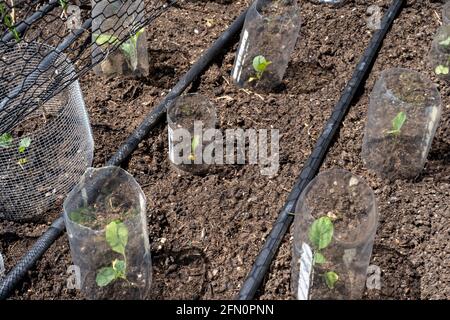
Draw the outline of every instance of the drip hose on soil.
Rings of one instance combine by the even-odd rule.
[[[166,108],[174,98],[182,94],[185,89],[197,78],[233,39],[243,26],[247,10],[246,9],[198,60],[173,88],[163,101],[154,109],[149,113],[142,123],[112,157],[108,162],[108,165],[120,165],[136,149],[138,145],[162,118],[166,111]],[[5,300],[12,294],[14,289],[28,272],[49,248],[64,230],[65,228],[63,216],[54,221],[50,227],[35,243],[31,249],[22,257],[18,263],[3,279],[0,283],[0,300]]]
[[[397,15],[399,14],[405,1],[403,0],[394,0],[388,10],[385,14],[381,23],[381,28],[373,36],[344,91],[325,126],[323,131],[316,144],[311,154],[307,160],[299,176],[268,237],[253,266],[241,288],[237,299],[242,300],[248,300],[253,299],[265,276],[286,232],[295,217],[291,214],[294,210],[297,200],[301,193],[318,172],[337,131],[345,115],[350,107],[352,101],[361,85],[368,74],[382,44],[383,40]]]

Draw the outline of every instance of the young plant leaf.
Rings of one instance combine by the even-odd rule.
[[[107,43],[113,45],[119,41],[120,40],[116,37],[112,35],[104,34],[94,34],[93,36],[97,45],[101,46]]]
[[[22,158],[18,160],[17,164],[19,164],[22,168],[25,164],[29,163],[28,162],[27,158]]]
[[[253,60],[253,67],[256,72],[263,73],[266,69],[272,62],[267,60],[266,59],[264,56],[260,55],[258,56],[256,56]]]
[[[448,75],[450,71],[449,67],[442,65],[438,65],[435,69],[435,73],[438,75]]]
[[[9,148],[11,145],[13,141],[13,138],[11,134],[9,133],[5,133],[0,136],[0,148]]]
[[[104,267],[99,270],[96,276],[96,282],[99,287],[103,287],[108,285],[109,284],[117,278],[116,271],[111,267]]]
[[[315,252],[314,257],[313,263],[314,265],[317,264],[322,264],[326,263],[326,258],[319,252]]]
[[[127,244],[128,240],[128,230],[125,224],[119,221],[113,221],[106,226],[106,241],[110,246],[112,250],[125,256],[125,248]]]
[[[126,264],[124,260],[119,260],[117,259],[112,262],[113,268],[116,273],[116,277],[125,279],[126,277]]]
[[[28,137],[21,139],[18,149],[19,153],[24,153],[29,146],[31,145],[31,141],[33,141],[29,138]]]
[[[448,37],[448,38],[439,42],[439,45],[444,46],[450,46],[450,37]]]
[[[70,220],[71,220],[76,223],[81,224],[93,221],[95,220],[95,217],[88,208],[80,208],[76,210],[71,212],[69,215]]]
[[[312,224],[309,230],[309,239],[312,244],[316,249],[316,250],[320,250],[326,248],[331,242],[334,230],[333,223],[329,217],[325,216],[315,220]]]
[[[402,128],[405,122],[407,117],[406,113],[402,111],[403,112],[399,112],[392,121],[392,130],[388,131],[388,134],[392,134],[396,135],[400,134]]]
[[[339,279],[339,278],[338,274],[332,271],[328,271],[330,272],[326,272],[324,276],[325,276],[325,280],[327,285],[329,288],[330,289],[334,289],[336,283]]]
[[[199,145],[200,143],[200,137],[196,135],[195,135],[192,140],[191,145],[191,152],[194,153],[195,153],[195,151]]]

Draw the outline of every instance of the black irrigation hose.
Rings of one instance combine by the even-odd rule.
[[[334,137],[358,90],[362,84],[374,61],[382,44],[383,40],[397,15],[400,13],[405,0],[394,0],[387,12],[385,14],[381,23],[381,28],[373,36],[357,66],[350,81],[347,85],[340,99],[336,105],[330,118],[327,122],[322,133],[317,142],[312,152],[304,166],[295,184],[270,233],[251,270],[242,286],[237,299],[242,300],[248,300],[253,299],[266,274],[286,232],[293,221],[293,213],[298,198],[304,189],[317,173],[325,157]]]
[[[137,147],[139,143],[162,118],[165,113],[167,105],[175,98],[181,94],[204,70],[214,59],[231,41],[234,37],[242,28],[247,10],[246,9],[216,41],[199,59],[183,77],[179,81],[162,102],[153,110],[149,114],[142,123],[119,149],[112,158],[108,161],[108,165],[120,165]],[[61,217],[56,219],[47,231],[38,239],[30,250],[21,258],[19,262],[4,278],[0,283],[0,300],[5,300],[12,294],[14,289],[21,281],[26,274],[36,263],[65,229],[64,221]]]

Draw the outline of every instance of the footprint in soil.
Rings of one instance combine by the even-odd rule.
[[[206,282],[207,272],[207,260],[203,252],[197,248],[189,248],[178,251],[167,250],[159,252],[152,257],[153,269],[153,278],[151,299],[165,299],[196,300],[202,297],[206,290],[207,280]]]
[[[328,83],[334,78],[334,73],[332,69],[326,69],[322,67],[316,62],[291,62],[288,67],[285,79],[288,83],[287,87],[291,93],[297,92],[301,94],[313,93],[319,90],[328,85]]]
[[[420,277],[415,268],[409,260],[408,257],[400,253],[396,250],[382,245],[375,245],[373,249],[372,259],[370,265],[379,267],[381,270],[380,281],[381,289],[366,289],[364,295],[364,299],[377,300],[393,299],[396,300],[415,300],[420,299],[421,295],[420,286]],[[367,278],[369,279],[374,275],[369,273]]]

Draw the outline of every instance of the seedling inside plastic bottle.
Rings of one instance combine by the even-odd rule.
[[[438,65],[435,69],[436,76],[437,75],[448,75],[450,71],[449,67],[444,65]]]
[[[189,160],[194,161],[196,159],[195,156],[195,152],[200,143],[200,137],[198,135],[194,135],[194,136],[191,141],[191,152],[189,156]]]
[[[308,233],[309,239],[314,248],[313,265],[323,265],[327,263],[327,258],[320,252],[329,246],[332,240],[334,229],[333,223],[330,217],[325,216],[315,220],[312,224],[310,228]],[[326,283],[329,289],[334,289],[336,282],[340,279],[337,273],[330,270],[323,274]]]
[[[128,64],[133,71],[136,70],[138,61],[137,58],[137,43],[139,38],[143,33],[145,29],[142,28],[133,35],[126,41],[120,45],[120,49],[123,53],[127,59]],[[119,38],[113,35],[105,34],[94,34],[95,41],[98,46],[102,46],[106,44],[114,45],[120,42]]]
[[[448,37],[448,38],[439,42],[439,45],[446,47],[449,47],[450,45],[450,37]]]
[[[407,117],[406,113],[402,111],[403,112],[399,112],[392,121],[392,129],[386,132],[389,135],[397,136],[401,133],[401,129],[403,126],[407,118]]]
[[[248,81],[251,82],[256,80],[260,80],[262,77],[267,68],[272,62],[267,60],[264,56],[260,55],[258,55],[253,59],[253,63],[252,64],[254,69],[256,73],[254,77],[250,77]]]
[[[122,255],[123,259],[115,259],[111,262],[111,266],[105,267],[98,270],[96,277],[96,282],[99,287],[103,287],[108,285],[116,280],[121,279],[128,281],[126,277],[127,262],[125,253],[125,249],[128,241],[128,229],[124,223],[118,220],[113,221],[106,226],[105,233],[105,237],[106,241],[113,251]]]

